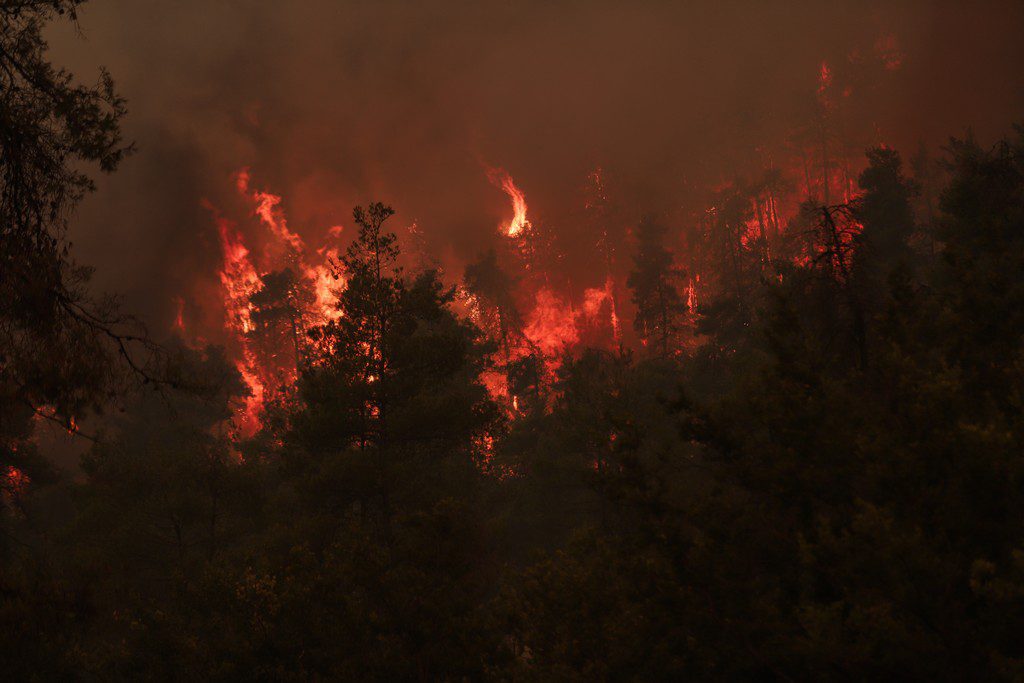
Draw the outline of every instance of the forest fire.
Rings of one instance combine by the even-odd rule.
[[[889,4],[664,2],[271,2],[0,1],[0,659],[6,680],[671,681],[1018,680],[1024,678],[1024,415],[1024,135],[1011,125],[1024,113],[1024,5],[1018,2]]]
[[[261,245],[255,259],[235,223],[214,212],[224,260],[219,276],[224,297],[225,323],[238,354],[236,364],[251,392],[240,415],[241,436],[255,433],[266,395],[286,388],[294,381],[308,330],[341,316],[336,299],[345,282],[338,266],[339,247],[326,245],[314,251],[288,225],[280,195],[252,188],[250,169],[242,169],[235,175],[235,187],[266,232],[255,243]],[[846,202],[852,201],[850,178],[863,163],[856,159],[833,157],[813,143],[797,152],[788,171],[773,165],[763,171],[763,181],[721,183],[711,191],[711,202],[703,212],[703,243],[674,255],[687,280],[681,294],[690,323],[696,318],[699,302],[709,299],[736,277],[742,260],[750,258],[760,272],[771,272],[778,257],[803,265],[814,264],[823,250],[846,263],[852,248],[857,226],[843,225],[817,246],[802,237],[800,203],[811,193],[842,193]],[[500,225],[500,234],[512,240],[510,267],[519,286],[508,294],[519,303],[510,315],[523,318],[521,328],[503,330],[503,363],[509,363],[537,353],[549,379],[560,365],[562,356],[583,344],[614,349],[625,343],[615,293],[626,288],[626,274],[613,268],[607,223],[590,248],[604,255],[608,272],[601,287],[584,287],[577,296],[571,288],[561,291],[551,285],[551,272],[538,269],[538,233],[527,215],[527,199],[506,171],[493,167],[486,172],[490,182],[505,192],[511,203],[512,217]],[[293,275],[276,294],[281,300],[261,302],[289,318],[290,334],[281,335],[258,324],[261,314],[258,304],[284,271]],[[491,372],[484,378],[491,395],[516,409],[520,397],[510,394],[504,374]],[[606,182],[597,170],[588,176],[597,185],[600,196],[586,204],[586,209],[608,206]],[[821,63],[817,95],[823,100],[834,79],[827,64]],[[474,321],[482,323],[481,299],[464,291]],[[328,243],[342,236],[341,226],[333,226],[323,237]],[[648,341],[644,332],[639,339],[627,337],[645,348]],[[807,163],[818,157],[817,174]],[[708,261],[709,254],[720,258],[717,266]],[[802,175],[804,195],[796,191]],[[175,325],[181,326],[180,306]]]
[[[818,247],[802,237],[800,204],[809,198],[854,200],[853,180],[863,162],[832,143],[831,118],[838,116],[840,103],[832,93],[850,94],[849,87],[838,88],[835,73],[827,62],[819,63],[815,93],[820,106],[815,126],[820,132],[780,155],[789,165],[771,162],[761,173],[764,180],[727,182],[714,187],[702,220],[702,244],[687,244],[673,257],[687,280],[682,296],[692,325],[700,302],[711,300],[737,276],[743,260],[749,257],[761,272],[770,273],[777,258],[800,264],[815,263],[821,249],[848,257],[856,230],[846,226],[835,233],[842,245]],[[252,434],[264,395],[285,387],[294,379],[307,330],[338,317],[337,293],[345,285],[337,265],[339,254],[337,245],[310,250],[302,237],[288,226],[281,195],[253,188],[250,169],[244,168],[235,175],[235,189],[252,206],[252,214],[268,232],[258,240],[258,271],[240,234],[227,220],[217,218],[225,261],[220,276],[224,293],[225,325],[232,332],[238,353],[237,365],[252,393],[244,410],[245,433]],[[550,261],[562,258],[529,220],[527,198],[508,172],[499,167],[487,167],[486,176],[510,201],[511,217],[499,224],[499,234],[511,240],[509,268],[518,285],[509,295],[518,302],[510,315],[523,319],[517,330],[502,322],[503,363],[538,354],[549,378],[559,365],[562,355],[583,344],[614,349],[628,341],[646,346],[646,337],[635,338],[622,330],[616,292],[626,290],[627,273],[615,263],[614,251],[630,245],[613,245],[610,235],[608,185],[601,168],[587,175],[597,194],[587,199],[584,208],[604,216],[592,249],[603,255],[606,271],[603,284],[575,289],[571,280],[566,287],[553,286]],[[283,289],[292,335],[268,335],[266,329],[257,329],[253,299],[268,291],[266,277],[290,268],[296,281]],[[499,373],[489,373],[486,383],[495,397],[518,404],[518,396],[509,396],[507,380]],[[468,294],[475,321],[481,321],[481,299]],[[328,237],[339,238],[342,229],[337,225],[328,231]]]
[[[214,212],[222,247],[223,265],[219,275],[224,298],[225,326],[237,351],[236,364],[251,392],[240,415],[241,435],[250,437],[259,426],[259,415],[267,394],[287,389],[294,382],[309,330],[341,316],[336,297],[345,284],[338,262],[339,248],[328,244],[343,235],[339,225],[325,231],[325,245],[314,251],[288,224],[281,195],[253,188],[250,169],[242,168],[235,176],[235,187],[265,231],[254,243],[260,245],[255,261],[236,224]],[[686,279],[680,295],[688,320],[679,330],[692,337],[699,302],[710,300],[732,286],[748,259],[760,273],[772,273],[779,258],[803,265],[815,264],[824,252],[831,264],[848,262],[857,226],[843,224],[816,242],[803,237],[806,220],[817,220],[801,213],[801,203],[841,195],[845,203],[853,202],[852,179],[864,162],[841,153],[835,145],[812,138],[784,156],[790,166],[771,164],[759,172],[761,180],[723,182],[710,189],[701,220],[700,244],[688,244],[671,256]],[[610,235],[608,185],[600,168],[587,176],[594,193],[585,200],[584,209],[602,216],[597,235],[589,247],[605,261],[604,284],[577,289],[553,287],[549,262],[560,258],[527,216],[527,197],[503,168],[486,168],[487,179],[510,199],[512,217],[500,224],[499,233],[511,241],[503,251],[511,257],[505,265],[518,285],[506,294],[514,310],[488,312],[487,318],[498,322],[490,331],[500,337],[501,360],[505,365],[536,354],[550,382],[564,354],[584,345],[616,349],[628,341],[647,348],[651,326],[645,325],[637,338],[623,332],[615,292],[627,290],[627,275],[616,263]],[[821,106],[816,126],[824,131],[840,106],[831,97],[835,77],[827,62],[820,63],[816,95]],[[483,379],[492,396],[517,411],[519,396],[510,393],[508,380],[502,372],[488,372]],[[473,320],[483,325],[486,305],[479,295],[462,290]],[[279,334],[270,317],[287,317],[290,334]],[[694,349],[692,340],[679,348]],[[522,319],[519,328],[508,321]]]
[[[241,426],[245,435],[252,435],[258,427],[258,416],[263,404],[264,387],[254,367],[255,360],[248,346],[247,337],[253,330],[251,297],[259,290],[260,279],[249,258],[249,253],[234,225],[224,217],[216,217],[223,255],[223,266],[219,274],[224,296],[225,327],[241,346],[241,356],[235,364],[249,390],[241,416]]]
[[[223,295],[224,327],[237,354],[236,366],[249,391],[237,419],[240,436],[251,437],[260,427],[259,417],[268,394],[286,390],[296,379],[300,357],[304,351],[306,333],[311,327],[339,318],[341,313],[337,306],[337,295],[345,283],[337,268],[338,248],[327,245],[311,252],[301,237],[289,228],[280,196],[252,188],[249,168],[243,168],[235,174],[235,186],[239,194],[250,202],[253,215],[269,234],[257,240],[260,247],[256,262],[262,265],[258,271],[250,250],[236,224],[223,216],[207,202],[219,233],[223,261],[219,276]],[[325,234],[327,240],[338,239],[343,229],[333,225]]]

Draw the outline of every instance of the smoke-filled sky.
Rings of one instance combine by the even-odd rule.
[[[887,143],[910,152],[922,141],[934,146],[970,127],[985,141],[1024,119],[1024,3],[748,2],[461,1],[409,2],[322,0],[92,0],[80,15],[80,28],[55,26],[49,33],[53,59],[91,82],[99,65],[108,67],[130,106],[125,132],[139,150],[83,204],[71,232],[80,260],[96,266],[99,286],[124,294],[127,308],[146,315],[156,328],[170,323],[175,295],[199,307],[203,281],[214,283],[221,256],[213,222],[203,199],[234,216],[245,217],[231,174],[249,166],[254,185],[282,195],[291,226],[315,246],[329,226],[341,224],[350,235],[352,205],[380,199],[396,207],[395,229],[416,222],[429,252],[446,265],[465,262],[499,239],[496,228],[510,213],[508,198],[488,181],[486,166],[504,167],[528,196],[531,219],[574,231],[588,173],[599,166],[624,198],[625,214],[676,209],[695,187],[714,185],[766,163],[806,119],[823,63],[853,88],[847,115],[852,145]]]

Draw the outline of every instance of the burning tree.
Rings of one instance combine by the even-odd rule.
[[[480,324],[497,342],[506,363],[511,358],[514,348],[523,338],[524,323],[515,301],[515,293],[516,281],[503,270],[498,262],[496,251],[491,249],[476,262],[466,266],[464,277],[465,290],[476,299],[480,314]]]
[[[249,387],[249,397],[235,422],[241,436],[251,436],[259,429],[261,415],[267,399],[288,396],[309,351],[310,341],[307,331],[339,316],[337,295],[344,282],[335,265],[337,252],[334,247],[325,246],[313,252],[299,235],[290,229],[283,211],[281,197],[262,190],[252,190],[250,172],[244,168],[235,174],[236,190],[252,204],[252,215],[269,234],[269,240],[261,241],[259,252],[253,254],[237,224],[226,218],[209,202],[203,203],[213,214],[219,232],[223,261],[219,274],[224,312],[224,327],[228,334],[228,343],[234,350],[236,365]],[[336,238],[342,229],[335,225],[327,232],[330,238]]]
[[[266,385],[283,386],[294,381],[297,371],[301,367],[307,339],[306,330],[314,323],[308,320],[309,312],[316,300],[307,280],[298,276],[291,268],[268,272],[260,278],[260,288],[250,296],[252,329],[248,334],[262,359],[260,365],[268,374]]]
[[[480,329],[456,317],[450,308],[455,290],[443,286],[433,270],[410,279],[397,264],[399,253],[395,235],[382,227],[394,210],[380,203],[353,211],[359,234],[338,264],[348,283],[339,300],[340,317],[311,332],[321,351],[304,369],[299,385],[300,409],[293,419],[294,435],[309,453],[332,461],[354,475],[351,481],[338,481],[338,495],[350,495],[349,502],[358,501],[362,510],[389,524],[396,489],[402,489],[405,468],[424,459],[469,464],[498,414],[479,378],[494,347],[482,342]]]

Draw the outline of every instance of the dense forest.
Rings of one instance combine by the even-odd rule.
[[[90,270],[75,263],[67,234],[74,206],[91,188],[90,169],[112,172],[133,150],[119,130],[127,109],[106,73],[96,86],[81,86],[47,60],[40,29],[57,14],[74,13],[77,1],[56,0],[0,4],[0,533],[0,669],[5,680],[1016,680],[1024,676],[1024,240],[1024,129],[1012,127],[994,147],[958,136],[934,162],[881,145],[865,150],[850,196],[807,195],[796,212],[767,236],[740,239],[725,196],[705,235],[706,258],[721,264],[715,289],[697,302],[662,215],[637,215],[626,262],[632,344],[583,341],[556,354],[527,342],[512,275],[493,252],[466,266],[454,284],[435,268],[405,266],[411,237],[396,230],[393,208],[374,202],[354,209],[356,236],[329,264],[339,287],[333,315],[312,325],[301,320],[303,291],[289,269],[263,275],[244,323],[263,343],[290,350],[280,389],[263,395],[259,424],[247,432],[238,426],[253,387],[222,346],[154,334],[89,286]],[[44,458],[34,433],[41,423],[57,423],[86,444],[79,474],[68,475]]]

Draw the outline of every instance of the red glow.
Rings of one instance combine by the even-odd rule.
[[[281,196],[258,190],[250,191],[250,176],[248,168],[243,168],[236,174],[236,185],[239,192],[244,195],[248,195],[254,204],[254,212],[280,242],[286,245],[296,252],[301,253],[304,248],[303,240],[288,228],[287,222],[279,206],[282,200]]]
[[[540,289],[536,295],[535,306],[528,319],[525,331],[527,338],[548,357],[554,357],[579,340],[579,334],[575,320],[576,316],[571,306],[560,299],[555,293],[548,289]]]
[[[610,274],[606,279],[602,288],[589,288],[584,291],[583,314],[587,322],[600,324],[603,310],[608,310],[608,322],[612,330],[613,338],[616,343],[621,342],[621,332],[614,294],[614,280]]]
[[[825,206],[851,202],[855,197],[855,177],[864,164],[859,149],[842,141],[842,120],[852,88],[846,69],[822,60],[817,64],[815,85],[807,87],[818,103],[811,118],[781,145],[757,147],[760,157],[741,174],[699,187],[689,206],[666,214],[667,227],[681,237],[673,249],[676,267],[685,273],[681,293],[691,322],[696,322],[701,305],[733,287],[741,271],[753,267],[764,278],[779,278],[776,264],[782,260],[810,267],[819,262],[820,243],[816,243],[801,215],[801,205],[808,200]],[[578,213],[552,211],[560,223],[555,228],[531,219],[526,194],[503,167],[486,167],[487,180],[507,196],[509,212],[498,224],[501,260],[516,288],[510,295],[517,322],[514,330],[502,328],[501,353],[495,360],[499,368],[480,377],[490,393],[514,418],[525,396],[513,396],[503,366],[536,354],[548,383],[564,354],[580,347],[619,348],[642,343],[620,319],[622,302],[631,314],[631,304],[620,298],[625,289],[633,248],[628,227],[644,207],[628,205],[628,194],[599,165],[587,175]],[[342,316],[336,301],[345,284],[336,267],[345,230],[337,223],[299,229],[288,223],[285,196],[259,187],[248,168],[233,175],[234,187],[249,208],[249,214],[228,219],[212,208],[224,259],[219,274],[227,345],[251,393],[238,417],[243,435],[257,430],[264,401],[294,380],[303,354],[307,328]],[[302,306],[294,348],[269,348],[253,297],[286,269],[297,276],[295,304]],[[492,312],[481,311],[481,301],[462,291],[457,302],[461,313],[496,335]],[[874,49],[887,66],[902,59],[894,39],[882,38]],[[409,228],[413,245],[402,245],[407,254],[423,248],[423,236],[415,222]],[[184,300],[176,300],[175,330],[185,333]],[[848,254],[852,232],[846,231],[840,250]],[[584,272],[578,266],[589,255],[593,268]]]
[[[255,260],[252,249],[236,223],[222,216],[210,205],[219,234],[223,261],[219,274],[224,312],[224,328],[236,353],[234,362],[250,393],[235,419],[241,436],[252,436],[260,427],[260,416],[268,393],[286,387],[296,378],[299,349],[266,347],[266,340],[257,345],[254,335],[258,334],[253,317],[255,310],[253,298],[264,286],[264,277],[273,271],[288,268],[301,278],[295,286],[309,292],[307,298],[298,297],[294,303],[303,302],[304,309],[298,312],[296,344],[302,343],[306,328],[340,317],[336,300],[345,283],[334,266],[339,256],[338,247],[326,246],[310,252],[301,236],[290,228],[283,210],[281,196],[263,190],[253,189],[249,169],[242,169],[235,176],[235,187],[252,205],[252,214],[268,232],[250,243],[257,245]],[[332,240],[342,234],[342,225],[332,225],[325,230],[326,238]]]
[[[517,187],[509,174],[501,168],[488,169],[488,177],[492,184],[502,189],[512,201],[513,217],[507,222],[500,226],[501,233],[510,238],[521,237],[532,226],[527,217],[527,205],[524,193]]]
[[[30,477],[18,468],[13,466],[7,466],[2,478],[2,485],[0,485],[5,506],[17,505],[24,496],[31,481]]]
[[[179,296],[174,298],[175,310],[175,316],[172,328],[177,333],[184,335],[185,331],[184,314],[184,298]]]
[[[819,94],[824,93],[832,83],[832,77],[831,70],[827,62],[822,61],[819,70],[819,81],[818,90]]]

